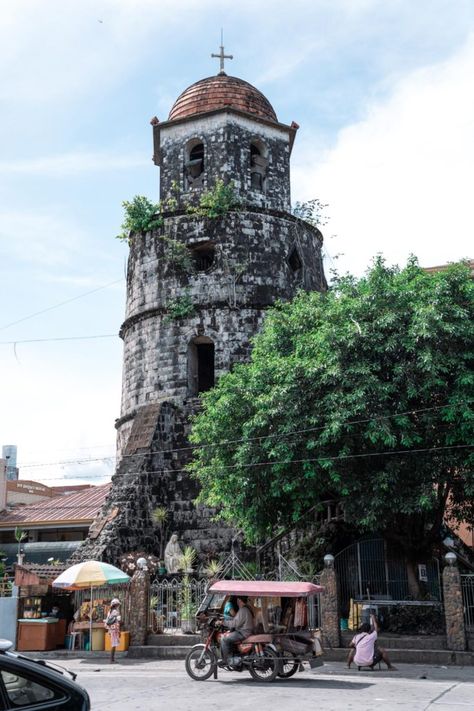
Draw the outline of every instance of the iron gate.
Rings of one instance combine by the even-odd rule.
[[[335,556],[335,568],[338,575],[340,611],[341,617],[348,617],[350,603],[351,599],[367,599],[368,597],[389,600],[405,600],[409,598],[409,588],[405,561],[394,554],[388,554],[386,544],[383,539],[371,539],[357,542],[347,547]],[[432,600],[441,601],[441,591],[439,567],[439,563],[435,558],[425,562],[427,579],[425,583],[427,592]]]
[[[474,574],[461,574],[461,584],[463,601],[464,615],[465,627],[470,630],[474,630]]]
[[[151,584],[148,628],[154,633],[176,633],[182,630],[184,620],[194,621],[195,614],[207,591],[209,580],[205,579],[188,578],[187,580],[174,578],[170,580],[156,581]]]

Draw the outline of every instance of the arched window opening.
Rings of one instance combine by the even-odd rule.
[[[198,336],[190,342],[188,353],[188,388],[190,396],[196,396],[203,392],[210,390],[214,386],[215,380],[215,351],[214,344],[210,338],[202,336]]]
[[[293,247],[288,258],[288,263],[291,270],[295,273],[302,269],[302,261],[296,247]]]
[[[204,144],[198,140],[194,140],[188,145],[186,153],[185,170],[185,184],[187,189],[198,187],[202,187],[204,175]]]
[[[265,155],[265,147],[258,141],[252,141],[250,148],[250,167],[251,189],[264,192],[266,177],[268,161]]]
[[[204,272],[210,269],[214,261],[215,253],[215,247],[214,243],[209,241],[196,245],[191,246],[190,249],[191,250],[194,267],[197,272]]]

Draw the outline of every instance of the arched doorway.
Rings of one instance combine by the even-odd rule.
[[[215,378],[215,349],[213,341],[209,338],[205,336],[196,336],[190,343],[188,349],[188,391],[190,396],[195,396],[210,389],[214,386]]]

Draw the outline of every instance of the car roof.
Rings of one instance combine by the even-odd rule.
[[[49,681],[60,686],[65,686],[76,692],[79,690],[83,693],[85,693],[83,688],[75,682],[73,677],[70,677],[68,671],[58,666],[51,666],[43,660],[37,660],[28,658],[13,652],[8,651],[0,653],[0,668],[10,671],[18,671],[22,670]]]
[[[324,591],[324,587],[308,582],[261,581],[253,580],[222,580],[214,583],[209,589],[209,593],[223,593],[236,595],[259,596],[270,597],[274,596],[289,597],[305,597],[317,594]]]

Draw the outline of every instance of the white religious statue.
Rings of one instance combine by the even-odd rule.
[[[177,534],[173,533],[165,548],[164,554],[165,564],[168,574],[173,574],[179,571],[181,560],[183,553],[179,544]]]

